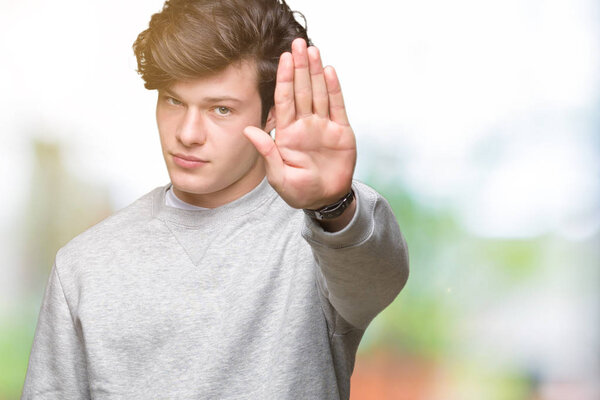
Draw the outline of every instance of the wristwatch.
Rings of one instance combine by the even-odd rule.
[[[303,210],[308,216],[314,219],[321,220],[333,219],[341,215],[344,211],[352,202],[355,196],[353,191],[349,190],[351,191],[338,201],[330,205],[321,208],[316,210],[308,209]]]

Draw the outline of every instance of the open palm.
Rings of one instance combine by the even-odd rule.
[[[308,48],[304,39],[296,39],[292,44],[292,53],[286,52],[280,58],[275,93],[275,140],[258,128],[248,127],[243,131],[265,159],[267,177],[270,184],[289,205],[296,208],[316,209],[335,202],[345,195],[350,190],[356,159],[356,143],[353,131],[348,122],[340,85],[335,70],[331,67],[323,68],[319,50],[313,46]]]

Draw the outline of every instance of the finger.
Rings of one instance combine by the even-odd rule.
[[[252,126],[248,126],[243,131],[243,133],[246,137],[255,147],[264,159],[265,163],[267,178],[272,185],[276,187],[282,182],[284,163],[277,147],[274,141],[268,133],[258,128]]]
[[[318,48],[312,46],[307,49],[309,62],[310,73],[310,77],[312,85],[312,105],[314,113],[322,117],[329,117],[329,104],[327,88],[325,81],[324,72],[320,55]]]
[[[329,104],[329,111],[331,120],[343,125],[349,125],[340,84],[334,68],[328,65],[324,70],[324,74],[328,92]]]
[[[306,42],[301,38],[297,38],[292,43],[292,51],[294,66],[294,87],[296,118],[301,118],[312,114],[312,94],[310,77]]]
[[[277,128],[282,128],[286,127],[294,121],[296,112],[294,102],[294,70],[292,54],[288,52],[284,52],[280,57],[277,74],[276,86],[274,96],[276,124]]]

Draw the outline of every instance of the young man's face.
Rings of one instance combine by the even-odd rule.
[[[218,74],[196,80],[176,83],[168,89],[159,91],[156,114],[163,154],[175,193],[179,198],[188,203],[211,208],[220,206],[234,200],[252,190],[265,176],[263,160],[254,147],[241,132],[248,126],[260,127],[261,103],[254,64],[249,61],[231,65]],[[271,112],[264,128],[269,133],[274,127],[274,120]]]

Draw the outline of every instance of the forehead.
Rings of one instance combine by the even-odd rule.
[[[216,73],[190,80],[180,81],[176,81],[165,90],[180,97],[185,100],[193,101],[205,98],[237,98],[242,101],[246,101],[255,100],[258,95],[258,82],[256,65],[254,61],[248,61],[244,60],[229,65],[224,69]]]

